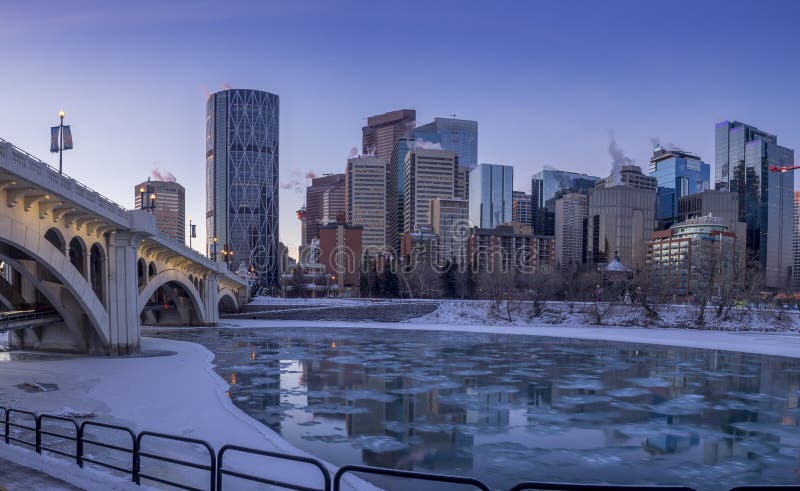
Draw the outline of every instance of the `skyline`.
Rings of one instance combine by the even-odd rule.
[[[456,3],[381,5],[368,9],[347,8],[370,4],[350,2],[333,6],[320,2],[297,5],[236,3],[220,15],[210,2],[186,10],[187,4],[100,7],[78,2],[67,16],[54,15],[56,4],[6,6],[0,25],[0,52],[12,72],[0,81],[4,117],[0,119],[0,136],[52,165],[58,158],[48,154],[48,126],[56,124],[58,110],[64,109],[75,139],[75,149],[64,155],[64,172],[127,207],[134,207],[131,186],[149,176],[155,167],[174,174],[186,190],[187,216],[200,225],[205,214],[205,95],[229,86],[269,91],[281,97],[280,237],[295,256],[301,225],[294,215],[304,200],[307,173],[343,172],[351,148],[360,148],[363,118],[399,108],[416,109],[418,125],[452,114],[479,122],[478,162],[507,162],[515,167],[515,189],[530,192],[530,177],[545,166],[606,177],[610,171],[609,136],[612,131],[618,145],[646,171],[655,138],[697,155],[714,166],[714,124],[724,120],[739,120],[778,136],[781,146],[800,147],[800,126],[791,117],[799,111],[793,85],[800,71],[797,43],[791,39],[792,20],[800,7],[792,2],[772,2],[753,12],[742,2],[673,3],[668,6],[619,1],[588,9],[585,2],[513,4],[501,2],[481,9],[452,9]],[[205,227],[199,226],[195,249],[204,244]],[[219,27],[225,39],[207,33]],[[383,40],[390,30],[404,35]],[[58,49],[53,50],[53,36],[59,36]],[[659,25],[659,19],[679,19]]]

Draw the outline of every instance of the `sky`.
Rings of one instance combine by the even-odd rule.
[[[414,108],[420,124],[451,115],[479,121],[479,162],[513,164],[515,189],[530,192],[530,176],[545,166],[606,176],[610,169],[609,142],[612,134],[621,149],[646,169],[655,141],[688,150],[714,165],[714,123],[728,119],[742,121],[777,135],[779,144],[800,149],[798,82],[800,71],[800,2],[790,1],[534,1],[259,1],[19,2],[0,0],[0,137],[56,166],[57,156],[49,154],[49,126],[57,124],[61,108],[73,130],[75,149],[64,153],[64,172],[125,206],[133,208],[134,186],[156,170],[173,173],[186,190],[187,215],[200,225],[193,246],[203,251],[205,228],[205,102],[209,94],[227,87],[267,90],[280,96],[280,237],[294,255],[301,233],[295,211],[303,204],[307,173],[342,172],[351,148],[360,146],[365,117],[400,108]]]

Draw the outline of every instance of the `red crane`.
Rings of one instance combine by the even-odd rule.
[[[772,172],[779,172],[783,173],[797,169],[800,169],[800,166],[793,165],[787,166],[783,166],[779,167],[773,165],[769,167],[769,171]]]

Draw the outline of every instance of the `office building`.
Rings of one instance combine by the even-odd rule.
[[[512,219],[511,221],[524,224],[532,224],[531,209],[531,196],[522,191],[512,191]]]
[[[331,275],[331,280],[336,284],[337,295],[352,296],[358,296],[360,280],[362,253],[362,227],[357,225],[350,225],[346,223],[344,214],[339,214],[334,221],[321,226],[319,231],[320,235],[319,242],[319,263],[325,265],[327,273]]]
[[[210,252],[215,237],[218,245],[233,253],[234,260],[228,262],[235,271],[243,265],[255,271],[257,286],[262,287],[277,286],[279,279],[279,265],[280,259],[278,219],[279,215],[279,97],[272,93],[256,90],[232,89],[211,94],[206,106],[206,190],[207,245]]]
[[[484,163],[479,165],[470,172],[469,183],[470,220],[473,226],[484,228],[493,228],[503,223],[511,222],[512,215],[513,167],[508,165],[488,164]]]
[[[135,198],[135,209],[146,209],[155,215],[156,223],[158,229],[181,243],[185,242],[186,231],[185,202],[185,188],[174,181],[153,181],[149,179],[134,187]]]
[[[452,199],[434,198],[430,203],[431,224],[433,232],[438,235],[437,249],[436,253],[439,264],[444,264],[448,260],[460,265],[466,264],[466,250],[470,227],[469,222],[469,215],[468,201],[461,199]]]
[[[675,150],[667,150],[657,145],[650,161],[650,176],[657,178],[657,213],[656,218],[668,226],[677,221],[678,211],[678,202],[681,197],[711,189],[710,182],[710,165],[704,162],[698,157],[683,151]]]
[[[455,182],[458,165],[458,157],[454,152],[424,149],[418,147],[408,151],[405,158],[404,209],[404,233],[415,232],[421,226],[430,225],[430,202],[435,198],[454,199]]]
[[[319,238],[319,231],[322,226],[336,221],[337,217],[346,213],[346,174],[332,174],[312,179],[311,185],[307,187],[306,192],[305,220],[307,245],[311,240]]]
[[[367,118],[367,125],[362,128],[362,155],[372,155],[389,161],[395,141],[399,138],[407,136],[416,123],[416,111],[412,109],[401,109],[374,116]]]
[[[745,256],[743,240],[730,231],[721,218],[708,215],[689,219],[678,223],[665,230],[655,231],[646,245],[646,267],[651,285],[662,295],[682,297],[698,293],[698,289],[713,289],[720,283],[740,282],[744,280],[743,272]],[[713,285],[708,283],[709,278],[714,279],[714,275],[718,275]],[[704,257],[709,254],[717,257]],[[705,270],[713,268],[713,272]]]
[[[680,197],[678,201],[678,211],[677,222],[683,222],[693,218],[711,215],[720,219],[730,232],[735,233],[742,244],[746,235],[746,223],[739,220],[739,194],[725,191],[707,190],[702,192]]]
[[[796,289],[800,284],[800,191],[794,191],[793,216],[793,235],[792,239],[793,261],[793,284]]]
[[[607,188],[620,185],[634,187],[640,189],[651,191],[657,191],[658,185],[658,181],[656,177],[644,175],[640,166],[634,165],[622,165],[619,171],[614,170],[606,177],[597,182],[596,188]]]
[[[414,148],[414,138],[400,137],[395,142],[387,164],[386,187],[386,246],[398,254],[400,250],[400,238],[403,234],[404,222],[403,216],[405,188],[405,162],[407,153]]]
[[[568,193],[556,199],[555,210],[555,260],[558,267],[564,269],[571,269],[585,262],[586,238],[586,224],[588,213],[588,199],[586,195],[577,193]]]
[[[618,185],[606,188],[596,188],[589,191],[588,200],[587,243],[587,262],[599,264],[607,264],[613,259],[616,253],[622,263],[638,271],[643,265],[645,256],[644,243],[652,235],[655,225],[655,211],[656,191],[628,185]]]
[[[532,210],[534,210],[545,207],[547,201],[555,197],[557,192],[563,190],[568,190],[583,194],[587,194],[588,190],[594,188],[600,177],[584,174],[552,169],[545,169],[536,173],[532,178],[532,189],[531,194]]]
[[[349,159],[346,166],[346,220],[349,225],[362,225],[362,249],[372,254],[384,249],[386,241],[386,159],[370,156],[363,156]]]
[[[459,156],[460,165],[466,167],[468,171],[473,169],[477,166],[478,158],[478,122],[474,121],[451,118],[440,118],[436,117],[433,122],[416,127],[412,132],[413,137],[419,140],[439,145],[441,149],[454,152]]]
[[[792,240],[794,173],[770,172],[770,167],[794,165],[794,150],[778,145],[776,136],[759,130],[755,127],[735,121],[722,121],[715,126],[715,185],[718,190],[734,192],[739,195],[739,218],[747,224],[746,242],[748,251],[759,259],[764,273],[765,286],[772,288],[784,288],[790,280],[793,263]]]

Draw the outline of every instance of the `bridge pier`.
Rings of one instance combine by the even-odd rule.
[[[109,336],[109,355],[134,354],[140,352],[140,321],[138,307],[137,250],[145,234],[134,231],[116,231],[110,234],[108,255],[111,274],[107,274],[108,280],[108,309],[110,325]]]

